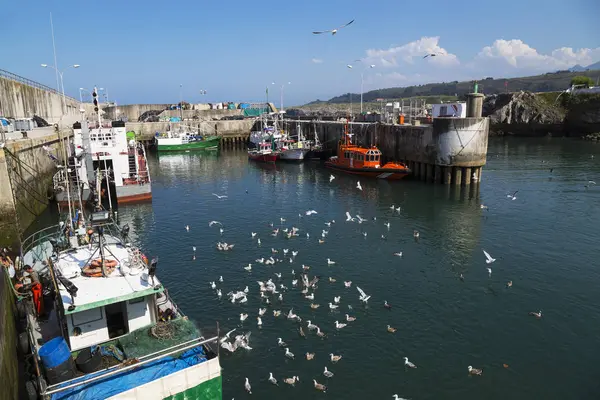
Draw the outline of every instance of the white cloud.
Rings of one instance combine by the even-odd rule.
[[[313,63],[318,64],[323,63],[323,60],[321,59],[316,58],[312,58],[311,61]]]
[[[420,61],[427,54],[435,53],[439,56],[428,58],[426,62],[441,66],[453,66],[459,64],[458,58],[453,54],[450,53],[445,49],[439,46],[439,37],[423,37],[420,39],[400,46],[392,47],[385,49],[367,49],[366,54],[365,63],[372,64],[384,67],[394,67],[399,65],[399,61],[402,63],[411,65],[415,63],[415,58]]]
[[[495,41],[491,46],[486,46],[478,53],[473,62],[473,66],[477,69],[485,69],[490,68],[495,64],[495,70],[500,69],[497,67],[511,68],[506,72],[519,72],[524,74],[555,71],[556,70],[567,69],[577,64],[585,66],[591,64],[600,59],[600,47],[593,49],[586,48],[574,50],[573,48],[565,47],[553,50],[550,54],[542,54],[532,47],[522,41],[517,39],[507,40],[500,39]]]
[[[511,77],[524,76],[567,69],[577,64],[587,66],[600,60],[600,47],[575,49],[570,47],[558,48],[546,54],[540,52],[523,41],[518,39],[508,40],[500,39],[485,47],[472,56],[461,59],[439,45],[440,37],[422,37],[421,39],[401,45],[391,46],[387,49],[366,49],[366,56],[362,61],[365,65],[374,64],[385,71],[378,71],[378,75],[373,73],[365,74],[365,84],[371,88],[380,87],[402,86],[459,80],[480,79],[487,76],[498,77]],[[437,53],[439,56],[422,59],[425,54]]]

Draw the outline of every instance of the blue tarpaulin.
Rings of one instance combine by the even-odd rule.
[[[75,400],[86,400],[105,399],[131,389],[161,378],[194,365],[207,361],[202,346],[187,351],[181,354],[179,358],[166,357],[139,367],[100,380],[51,395],[51,400],[58,400],[62,399]],[[88,375],[69,382],[67,385],[85,380],[101,374],[101,372]]]

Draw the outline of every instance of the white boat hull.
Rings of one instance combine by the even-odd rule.
[[[285,160],[295,160],[299,161],[304,160],[306,155],[310,150],[305,148],[302,148],[298,149],[290,149],[284,150],[280,156],[280,159]]]

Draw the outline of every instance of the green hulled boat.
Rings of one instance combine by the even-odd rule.
[[[198,135],[187,133],[168,132],[168,133],[155,137],[158,152],[159,151],[177,151],[200,150],[217,150],[219,147],[220,136],[205,136],[203,137]]]

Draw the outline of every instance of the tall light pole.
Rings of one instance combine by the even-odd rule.
[[[281,84],[280,87],[280,111],[283,110],[283,99],[285,84]],[[287,82],[287,85],[290,85],[291,83],[292,82]],[[275,82],[272,82],[272,85],[275,85]]]
[[[361,72],[361,90],[360,105],[360,109],[361,115],[363,112],[363,93],[364,77],[364,73],[367,69],[371,69],[375,67],[375,65],[371,64],[373,65],[370,65]]]
[[[350,118],[352,122],[353,107],[352,104],[352,94],[353,93],[349,92],[350,100]],[[353,69],[353,66],[349,64],[347,66],[348,69]]]
[[[62,109],[63,115],[66,114],[66,101],[64,87],[63,75],[65,71],[69,68],[78,68],[81,66],[78,64],[74,64],[69,66],[61,71],[56,68],[56,66],[54,66],[46,64],[41,64],[41,67],[46,68],[51,68],[53,69],[59,74],[61,83],[62,95]]]

